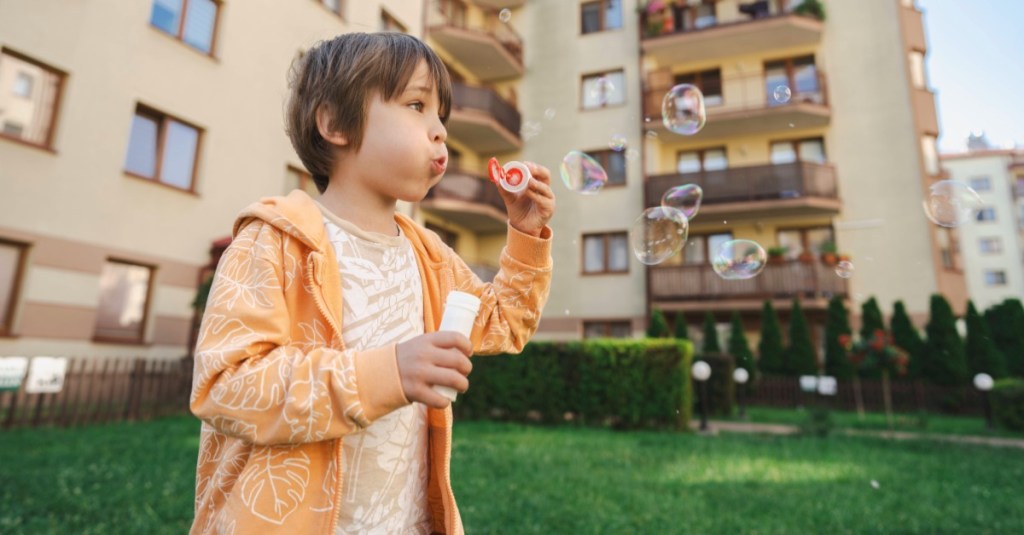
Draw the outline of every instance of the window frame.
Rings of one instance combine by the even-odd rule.
[[[137,338],[130,339],[97,334],[100,302],[97,302],[97,321],[93,326],[92,341],[99,343],[133,345],[146,345],[146,333],[152,311],[152,300],[156,283],[157,266],[116,257],[107,257],[104,262],[104,266],[109,263],[113,263],[149,269],[149,276],[145,301],[143,307],[143,314],[139,324]],[[101,300],[103,296],[102,290],[99,295]]]
[[[985,285],[989,287],[1002,286],[1007,286],[1007,277],[1006,270],[1000,269],[988,269],[983,272],[983,277]],[[993,281],[992,277],[996,277],[997,275],[1002,279],[999,281]]]
[[[995,222],[997,221],[996,210],[996,206],[984,206],[979,208],[975,218],[976,222],[986,223]],[[991,213],[992,218],[982,218],[982,213]]]
[[[680,174],[684,175],[691,174],[698,174],[728,170],[730,168],[729,163],[728,148],[725,144],[720,146],[706,147],[698,149],[682,149],[677,151],[675,161],[675,168],[676,174]],[[723,151],[726,166],[722,169],[715,169],[709,170],[705,168],[706,153],[711,151]],[[700,165],[700,170],[683,172],[679,171],[679,165],[680,157],[685,154],[693,154],[697,154]]]
[[[696,86],[704,97],[705,105],[709,107],[725,106],[724,91],[724,85],[720,66],[715,68],[676,74],[673,75],[673,86],[685,83]],[[717,73],[718,81],[718,93],[709,95],[713,97],[718,96],[718,101],[709,102],[705,79],[710,73]],[[692,81],[685,80],[688,77],[693,77]]]
[[[213,27],[210,38],[210,44],[208,52],[198,48],[184,40],[184,31],[187,19],[189,8],[189,3],[194,0],[182,0],[180,18],[176,34],[171,34],[152,22],[152,11],[150,15],[149,26],[155,29],[162,34],[167,36],[183,44],[192,50],[204,56],[215,59],[217,58],[216,51],[217,53],[218,36],[220,25],[223,6],[223,0],[209,0],[216,6],[213,23]]]
[[[817,225],[815,226],[791,227],[778,227],[775,231],[775,242],[778,246],[782,246],[782,242],[779,238],[781,233],[786,232],[799,232],[801,250],[797,252],[788,251],[784,257],[788,260],[798,260],[803,254],[820,255],[820,251],[814,251],[810,245],[809,238],[810,232],[818,230],[828,230],[830,234],[829,240],[836,244],[836,232],[834,227],[826,225]]]
[[[53,145],[56,131],[59,124],[60,115],[68,73],[53,66],[11,49],[5,46],[0,46],[0,60],[4,54],[37,67],[56,77],[57,81],[54,97],[53,110],[52,108],[45,143],[38,143],[27,140],[20,136],[16,136],[4,133],[0,128],[0,139],[4,139],[30,147],[41,149],[50,152],[57,153]],[[40,82],[34,80],[33,86]]]
[[[821,78],[821,71],[815,54],[803,54],[803,55],[774,59],[765,59],[762,64],[763,85],[768,107],[786,106],[797,103],[808,102],[822,104],[826,103],[825,88]],[[791,95],[786,102],[773,102],[773,92],[775,88],[769,88],[767,82],[769,69],[780,66],[785,70],[788,87]],[[796,68],[804,65],[796,62],[810,58],[810,65],[814,65],[816,91],[811,92],[797,91]]]
[[[628,254],[629,242],[628,232],[624,231],[611,231],[607,232],[596,232],[582,233],[580,241],[580,276],[586,276],[615,275],[628,274],[630,271],[630,263]],[[613,236],[621,236],[625,238],[627,253],[625,268],[621,270],[609,270],[610,241]],[[586,248],[587,238],[602,237],[602,269],[599,271],[588,271],[586,268]]]
[[[7,303],[3,321],[0,321],[0,337],[10,337],[14,336],[14,318],[20,298],[26,270],[28,253],[31,245],[28,243],[12,240],[0,237],[0,245],[12,247],[18,249],[18,257],[15,263],[14,270],[14,274],[10,291],[9,302]],[[0,306],[5,306],[1,302]]]
[[[991,177],[987,175],[977,175],[979,176],[970,177],[968,181],[970,187],[976,192],[988,192],[992,191],[992,184]],[[981,183],[985,186],[981,189],[975,185]]]
[[[611,319],[593,319],[583,320],[581,324],[581,339],[588,339],[587,335],[588,327],[595,326],[599,326],[603,328],[604,334],[598,337],[589,337],[589,339],[606,338],[627,339],[632,338],[633,327],[631,319],[627,318],[613,318]],[[615,325],[622,326],[626,326],[630,334],[624,337],[614,337],[610,334]]]
[[[147,118],[157,120],[158,125],[156,158],[154,176],[148,177],[127,168],[127,159],[131,146],[131,129],[129,129],[128,144],[126,148],[125,159],[122,165],[124,174],[131,177],[172,189],[176,191],[197,195],[196,184],[202,153],[203,140],[205,136],[205,130],[195,124],[141,103],[137,103],[132,119],[140,115]],[[168,123],[172,120],[195,130],[197,134],[195,152],[193,159],[192,170],[188,190],[160,180],[166,143]]]
[[[338,8],[335,10],[326,5],[326,0],[312,0],[316,3],[319,4],[322,8],[331,13],[337,16],[343,20],[346,20],[345,14],[344,14],[346,6],[346,0],[337,0],[338,4]]]
[[[579,27],[581,36],[595,34],[612,31],[622,30],[625,24],[625,15],[623,12],[624,7],[622,0],[587,0],[579,4],[580,22]],[[589,32],[585,31],[583,23],[584,19],[583,14],[584,7],[590,5],[594,5],[598,5],[599,11],[599,29]],[[608,27],[607,14],[609,4],[614,1],[618,1],[620,18],[618,27]]]
[[[828,160],[828,152],[826,146],[824,136],[811,136],[800,138],[792,139],[770,140],[768,149],[769,161],[771,160],[774,154],[773,147],[777,144],[791,144],[793,151],[797,159],[793,162],[779,164],[771,163],[771,165],[786,165],[808,163],[823,165],[827,164]],[[824,156],[824,162],[817,162],[813,160],[805,159],[801,151],[801,145],[808,142],[819,142],[821,147],[821,151]]]
[[[598,149],[600,150],[585,151],[585,153],[599,163],[606,173],[609,179],[602,189],[623,187],[627,186],[628,178],[628,173],[627,160],[625,156],[625,149],[622,151],[617,151],[610,149]],[[622,158],[623,168],[622,182],[613,182],[611,179],[611,173],[607,172],[611,168],[610,163],[610,159],[612,155],[617,155]]]
[[[1001,238],[998,236],[979,237],[979,253],[985,255],[990,255],[1001,254],[1003,251]],[[989,247],[985,246],[989,243]]]
[[[581,74],[579,85],[579,103],[580,111],[594,111],[622,107],[627,106],[628,100],[625,87],[626,75],[624,67],[623,68],[612,69]],[[587,80],[592,79],[598,79],[613,74],[621,74],[623,82],[622,93],[622,102],[616,103],[608,103],[607,101],[599,106],[587,107],[585,104],[585,93]]]

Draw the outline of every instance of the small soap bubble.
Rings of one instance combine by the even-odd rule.
[[[762,272],[767,262],[767,256],[765,250],[755,241],[739,239],[725,242],[720,245],[715,253],[711,263],[714,270],[723,280],[741,280],[753,278]]]
[[[938,225],[951,228],[959,226],[971,220],[982,204],[980,196],[965,183],[952,180],[942,180],[930,186],[928,195],[923,202],[924,211],[929,220]]]
[[[795,124],[793,123],[789,123],[788,126],[790,128],[795,128]]]
[[[539,122],[533,121],[526,121],[522,124],[520,134],[524,140],[528,140],[539,135],[542,130],[542,126]]]
[[[510,20],[512,15],[511,10],[507,9],[502,9],[499,13],[499,20],[504,23],[508,23]]]
[[[666,191],[661,200],[661,205],[667,207],[678,209],[686,216],[688,220],[692,220],[698,213],[702,200],[702,188],[694,184],[685,184],[687,185],[676,186]]]
[[[638,158],[640,154],[638,150],[636,149],[628,149],[626,152],[626,161],[630,161],[634,160]]]
[[[570,311],[568,308],[564,310],[565,315],[570,315]]]
[[[781,104],[787,103],[791,99],[792,93],[789,87],[785,85],[779,85],[774,89],[773,93],[773,97],[775,102]]]
[[[662,117],[664,125],[671,131],[683,135],[693,135],[699,132],[704,126],[706,122],[706,114],[704,98],[700,90],[696,86],[689,84],[679,84],[671,89],[665,96],[662,103]]]
[[[604,106],[608,104],[608,96],[614,93],[616,88],[614,82],[608,77],[602,76],[593,84],[589,87],[588,94],[588,100],[595,102],[598,106]]]
[[[597,194],[608,181],[607,173],[592,157],[580,151],[573,150],[566,154],[561,163],[560,170],[562,181],[568,189],[581,194]]]
[[[609,141],[608,145],[612,150],[617,151],[621,151],[625,149],[627,142],[625,136],[616,133],[612,135]]]
[[[556,114],[557,113],[555,108],[547,108],[544,112],[544,118],[547,120],[552,120],[555,118]]]
[[[877,490],[878,489],[880,488],[880,485],[878,481],[876,480],[871,480],[870,483],[871,487]]]
[[[647,265],[656,265],[671,257],[680,251],[685,243],[688,235],[688,220],[682,212],[673,208],[657,206],[645,210],[634,222],[630,230],[629,237],[634,254],[639,261]]]
[[[837,263],[835,267],[835,271],[838,276],[845,279],[850,279],[853,275],[855,270],[855,266],[852,262],[844,260]]]
[[[649,130],[645,133],[647,137],[653,139],[657,139],[658,135],[657,131],[653,130]]]

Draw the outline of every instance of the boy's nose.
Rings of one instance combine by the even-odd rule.
[[[439,122],[432,133],[432,141],[444,143],[447,138],[447,131],[444,125]]]

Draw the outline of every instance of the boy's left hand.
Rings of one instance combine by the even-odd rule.
[[[551,184],[550,172],[546,167],[530,162],[524,162],[532,175],[528,188],[518,193],[507,192],[500,185],[495,184],[506,206],[510,224],[517,230],[535,237],[539,237],[543,229],[553,215],[555,207],[555,199]]]

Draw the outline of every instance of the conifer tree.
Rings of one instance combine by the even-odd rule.
[[[760,340],[758,344],[758,367],[764,374],[777,375],[784,375],[786,371],[783,359],[784,351],[779,320],[770,300],[765,300],[762,311]]]
[[[789,335],[788,364],[790,375],[818,375],[818,366],[816,352],[813,346],[807,321],[800,305],[799,299],[794,298],[792,302],[792,309]]]

